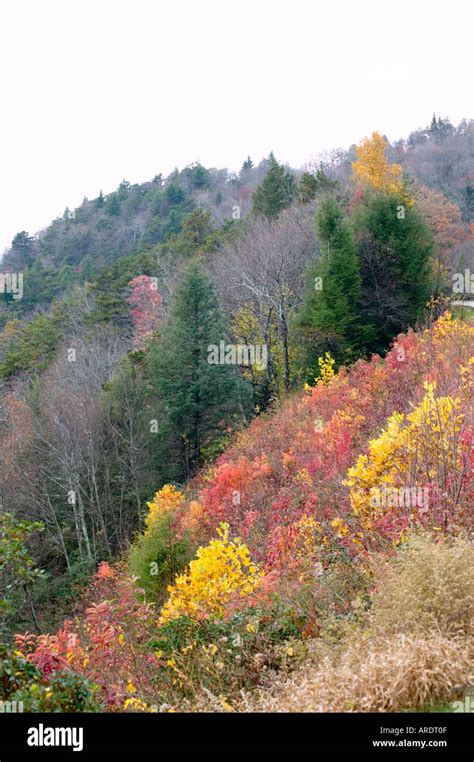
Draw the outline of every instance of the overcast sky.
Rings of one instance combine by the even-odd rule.
[[[278,159],[299,167],[321,150],[348,146],[376,129],[394,140],[429,122],[434,111],[456,122],[472,115],[473,71],[472,11],[468,4],[438,3],[307,3],[179,3],[94,3],[26,4],[1,0],[1,55],[0,251],[20,229],[34,234],[69,207],[115,189],[122,179],[138,183],[198,160],[205,165],[237,170],[248,153],[256,162],[273,150]]]

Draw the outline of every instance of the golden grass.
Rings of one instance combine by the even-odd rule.
[[[426,638],[401,635],[390,637],[373,637],[353,642],[339,655],[327,656],[318,664],[306,663],[286,679],[275,678],[267,687],[244,695],[239,710],[256,712],[392,712],[410,708],[418,708],[449,700],[469,682],[474,648],[473,642],[467,649],[465,639],[451,639],[438,633]]]
[[[389,562],[374,564],[375,590],[372,596],[372,625],[378,633],[428,633],[436,631],[451,635],[474,635],[474,546],[466,539],[458,538],[454,540],[440,539],[436,542],[429,535],[414,535],[405,548],[401,548],[396,558]]]

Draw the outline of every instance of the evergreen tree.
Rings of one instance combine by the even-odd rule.
[[[108,465],[112,473],[111,483],[116,487],[111,498],[121,502],[121,511],[129,514],[131,520],[141,516],[141,507],[156,485],[157,474],[152,461],[152,444],[156,436],[150,423],[156,417],[156,405],[150,394],[149,385],[144,372],[143,353],[134,351],[126,356],[114,377],[103,386],[103,398],[108,431],[112,433],[112,441],[107,444],[107,449],[114,453],[114,457],[110,457]]]
[[[62,293],[71,287],[74,281],[75,272],[74,267],[68,264],[64,263],[59,269],[57,273],[56,278],[57,289],[58,293]]]
[[[10,250],[4,258],[4,264],[14,270],[21,271],[31,266],[34,261],[36,252],[36,243],[34,238],[30,236],[26,231],[21,231],[13,238]]]
[[[165,191],[165,195],[167,200],[170,205],[178,205],[182,203],[185,199],[186,194],[184,190],[180,187],[176,181],[174,181],[167,185]]]
[[[325,192],[335,192],[339,186],[338,181],[332,180],[325,174],[324,169],[320,166],[315,174],[305,171],[300,178],[297,189],[298,197],[301,202],[306,203],[312,200],[319,194]]]
[[[246,182],[250,178],[252,170],[254,165],[249,155],[243,163],[239,173],[239,181]]]
[[[301,202],[307,203],[316,197],[318,190],[318,184],[315,175],[309,172],[305,171],[302,175],[298,183],[298,197]]]
[[[214,454],[225,439],[226,431],[235,418],[243,392],[241,380],[235,366],[224,364],[212,364],[208,363],[210,346],[219,346],[221,341],[226,341],[226,333],[212,284],[198,262],[194,261],[185,270],[171,306],[169,317],[163,329],[161,338],[152,346],[149,357],[150,380],[163,406],[160,422],[160,444],[158,456],[160,462],[170,454],[178,453],[178,462],[168,463],[168,471],[174,473],[175,481],[190,477],[208,456]]]
[[[361,304],[365,324],[370,327],[367,337],[367,350],[384,354],[394,336],[415,324],[422,314],[431,292],[430,261],[433,251],[433,238],[416,207],[400,204],[400,197],[384,193],[372,193],[367,196],[365,203],[357,205],[354,222],[358,243],[361,280]]]
[[[430,126],[428,129],[428,132],[431,137],[435,139],[438,134],[438,123],[436,118],[436,114],[434,113],[431,121]]]
[[[107,202],[106,209],[108,215],[113,216],[118,216],[120,213],[120,202],[117,194],[118,193],[114,192],[109,195]]]
[[[448,118],[443,119],[440,117],[438,117],[438,138],[439,142],[451,136],[454,129]]]
[[[24,370],[35,373],[42,371],[47,367],[59,343],[61,335],[59,330],[53,319],[45,315],[39,315],[23,327],[17,337],[9,344],[3,361],[0,365],[0,378],[7,379],[18,371]]]
[[[201,189],[209,188],[211,181],[211,176],[209,171],[198,162],[187,167],[183,171],[183,175],[188,178],[192,188]]]
[[[130,182],[125,179],[121,181],[121,182],[116,193],[119,201],[121,202],[127,199],[130,192],[131,187]]]
[[[260,185],[258,186],[253,195],[253,209],[257,214],[261,214],[269,219],[275,219],[284,207],[289,206],[293,199],[295,194],[295,185],[293,176],[281,165],[277,161],[272,152],[269,157],[269,170]]]
[[[177,253],[185,256],[189,258],[198,252],[204,245],[213,232],[212,219],[212,214],[207,210],[201,208],[197,208],[189,215],[184,219],[181,231],[168,241],[168,247]]]
[[[91,282],[96,275],[97,271],[93,258],[88,254],[83,260],[81,264],[80,274],[80,278],[81,282]]]
[[[323,202],[317,214],[317,230],[321,244],[321,254],[319,260],[308,268],[305,298],[297,320],[305,344],[306,364],[313,376],[317,366],[317,357],[329,350],[336,359],[348,362],[360,348],[362,339],[360,324],[357,313],[360,293],[360,274],[356,247],[349,221],[344,219],[340,206],[332,196],[328,196]]]
[[[464,216],[467,221],[473,220],[474,212],[474,185],[468,180],[464,193],[463,203],[464,211]]]

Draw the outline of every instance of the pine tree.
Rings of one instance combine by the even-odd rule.
[[[448,118],[443,119],[440,117],[438,117],[438,142],[440,142],[452,135],[454,129]]]
[[[269,170],[260,185],[258,186],[253,195],[253,209],[256,213],[264,216],[271,220],[276,218],[283,208],[287,207],[293,200],[295,193],[295,185],[293,177],[283,166],[279,164],[272,152],[269,156]]]
[[[249,155],[243,163],[239,173],[239,178],[244,181],[250,174],[254,166],[252,159],[251,159]]]
[[[183,478],[189,478],[209,454],[213,454],[225,437],[225,432],[235,419],[242,391],[242,384],[236,368],[225,364],[212,364],[208,363],[210,346],[219,346],[221,341],[226,341],[226,333],[213,286],[198,262],[194,261],[185,271],[178,287],[160,340],[153,345],[149,357],[150,380],[163,406],[161,449],[179,453],[179,463],[174,471]]]
[[[319,190],[316,176],[309,172],[305,171],[302,175],[299,181],[297,191],[298,189],[298,198],[303,203],[307,203],[315,198]]]
[[[91,282],[96,275],[97,271],[96,266],[93,259],[89,254],[82,260],[80,272],[80,278],[81,282]]]
[[[438,127],[438,123],[436,118],[436,114],[434,112],[431,122],[430,126],[428,129],[428,133],[429,133],[431,137],[435,138],[438,134],[439,129]]]
[[[431,259],[434,249],[432,234],[424,222],[416,206],[402,206],[398,196],[384,193],[372,193],[367,196],[364,204],[359,204],[354,215],[354,224],[358,242],[361,280],[361,302],[363,306],[364,320],[370,327],[367,349],[372,352],[385,353],[393,337],[410,326],[415,327],[431,294]]]
[[[209,170],[204,167],[198,162],[190,165],[183,170],[183,176],[189,180],[191,188],[200,189],[209,188],[211,183],[211,176]]]
[[[168,241],[168,247],[173,251],[188,258],[202,250],[206,242],[212,234],[214,229],[212,223],[212,215],[209,211],[202,208],[197,208],[186,217],[183,222],[181,231]]]
[[[474,215],[474,185],[468,180],[466,187],[464,191],[463,205],[465,214],[464,215],[467,221],[470,221]]]
[[[120,213],[120,203],[118,195],[115,191],[114,193],[110,194],[107,201],[106,209],[107,213],[111,216],[118,216]]]
[[[8,251],[3,261],[9,268],[21,271],[31,266],[35,259],[36,249],[36,243],[34,238],[30,236],[26,231],[21,231],[13,238],[10,251]]]
[[[298,317],[298,324],[303,337],[306,350],[306,364],[314,376],[318,356],[328,350],[339,361],[348,361],[356,354],[361,342],[361,330],[358,318],[358,306],[360,291],[360,281],[359,266],[356,247],[349,222],[344,218],[340,207],[332,196],[328,196],[323,202],[317,214],[317,230],[321,245],[321,254],[319,260],[308,268],[305,299]]]
[[[318,194],[326,192],[333,192],[337,190],[339,186],[339,182],[331,179],[325,174],[324,169],[320,166],[315,174],[305,171],[302,175],[299,181],[297,190],[299,200],[305,204],[315,198]]]

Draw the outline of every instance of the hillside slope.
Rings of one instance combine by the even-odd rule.
[[[473,581],[472,547],[466,539],[472,528],[473,473],[472,416],[474,327],[445,315],[424,332],[400,335],[384,361],[375,356],[335,375],[329,358],[323,359],[319,383],[285,401],[276,413],[255,420],[213,467],[200,474],[184,493],[169,484],[159,491],[150,505],[145,530],[136,540],[129,556],[129,567],[100,565],[85,614],[54,636],[17,636],[20,653],[40,671],[46,687],[58,670],[68,670],[99,686],[91,693],[104,709],[138,711],[193,709],[209,711],[260,710],[386,711],[429,706],[454,699],[467,683],[473,655],[471,590]],[[147,591],[145,601],[137,600],[130,572]]]

